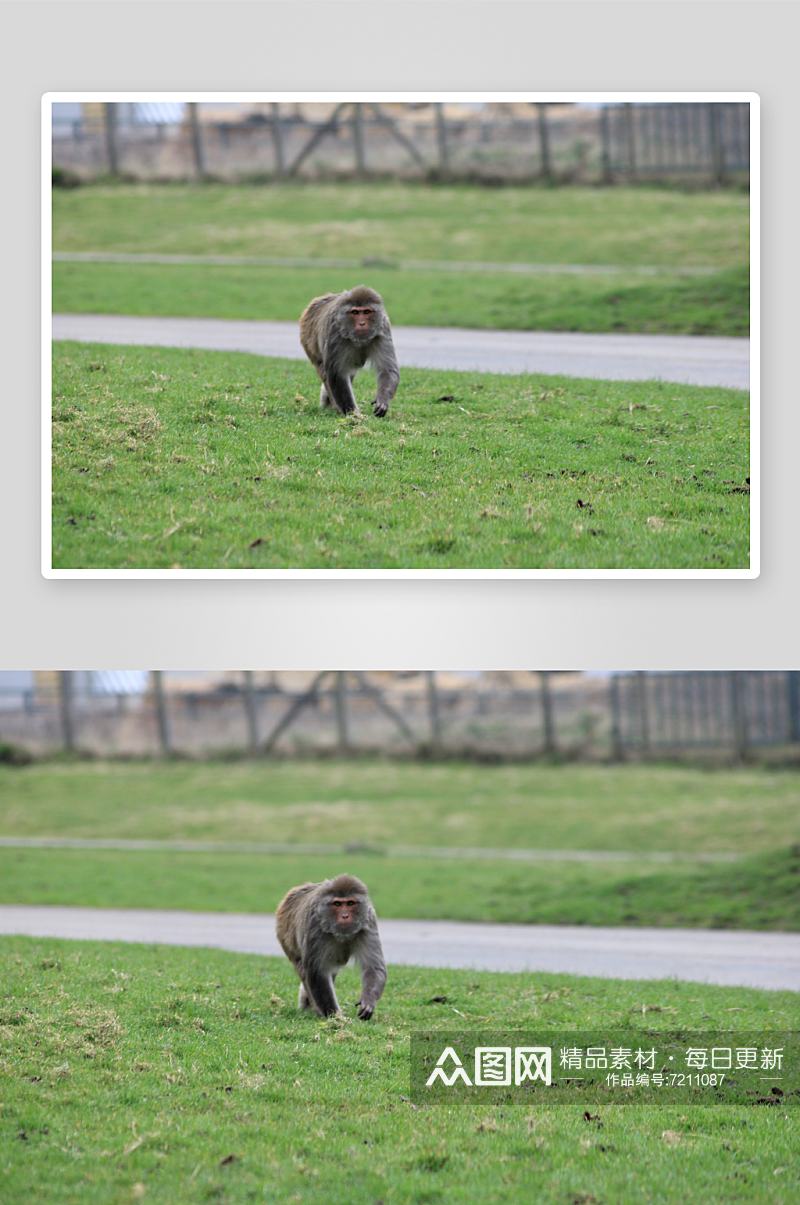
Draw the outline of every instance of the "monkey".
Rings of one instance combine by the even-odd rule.
[[[377,372],[377,395],[372,404],[376,417],[385,416],[399,384],[399,373],[389,320],[380,295],[372,289],[362,285],[347,292],[323,295],[312,300],[300,318],[300,337],[303,348],[321,379],[320,403],[323,408],[330,406],[339,413],[360,414],[352,388],[352,379],[369,359]]]
[[[335,878],[317,884],[308,882],[291,889],[280,903],[276,915],[276,933],[284,953],[293,965],[300,980],[298,1003],[300,1010],[312,1009],[324,1018],[341,1012],[333,982],[340,969],[354,956],[361,968],[361,994],[356,1006],[360,1020],[369,1020],[383,992],[387,976],[375,913],[365,883],[345,873]]]

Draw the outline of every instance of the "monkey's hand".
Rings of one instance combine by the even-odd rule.
[[[382,400],[378,397],[373,400],[372,404],[375,416],[382,417],[386,415],[389,407],[389,400]]]
[[[356,1005],[359,1019],[366,1020],[370,1019],[373,1014],[375,1005],[371,1002],[367,1001],[363,1001],[360,999]]]

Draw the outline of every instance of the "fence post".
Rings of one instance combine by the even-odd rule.
[[[601,154],[602,172],[602,182],[607,185],[612,183],[611,152],[610,130],[608,116],[608,107],[604,104],[600,109]]]
[[[643,752],[649,753],[649,720],[647,707],[646,684],[646,675],[644,671],[636,671],[636,677],[639,713],[640,736]]]
[[[282,135],[280,120],[279,104],[273,101],[271,105],[272,117],[272,132],[275,151],[275,165],[276,175],[280,178],[284,177],[285,170]]]
[[[244,671],[244,697],[248,730],[248,748],[251,756],[256,755],[258,747],[257,718],[257,712],[253,684],[253,671]]]
[[[361,103],[355,103],[353,106],[353,131],[355,154],[356,175],[360,178],[365,175],[365,159],[363,129],[363,107]]]
[[[169,736],[165,699],[163,689],[162,671],[151,671],[151,675],[159,740],[160,752],[162,756],[166,756],[170,753]]]
[[[788,702],[789,724],[789,739],[793,742],[800,741],[800,671],[788,671]]]
[[[441,751],[441,730],[438,700],[435,678],[435,671],[426,671],[426,679],[431,737],[431,750],[434,755],[439,755]]]
[[[188,105],[193,151],[197,176],[202,179],[205,175],[205,170],[203,149],[196,102],[189,102]]]
[[[627,151],[628,167],[631,178],[636,176],[636,166],[634,132],[634,128],[633,109],[631,103],[627,102],[623,106],[622,110]]]
[[[552,173],[551,166],[548,135],[546,117],[546,103],[537,103],[541,164],[541,174],[543,178],[549,179]]]
[[[118,161],[116,136],[117,132],[116,111],[116,105],[112,103],[105,103],[105,123],[106,145],[109,169],[111,175],[118,176]]]
[[[556,751],[556,746],[552,710],[552,702],[550,690],[550,671],[539,671],[544,733],[544,752],[553,755]]]
[[[59,676],[59,706],[64,747],[69,752],[73,752],[75,747],[72,709],[73,695],[71,671],[60,671]]]
[[[725,174],[724,151],[720,119],[720,110],[717,104],[709,103],[708,107],[711,149],[713,172],[715,181],[719,186],[724,183]]]
[[[437,103],[435,107],[436,122],[437,142],[439,157],[439,170],[441,177],[445,177],[448,172],[448,157],[446,137],[446,130],[443,104]]]
[[[738,761],[746,761],[748,752],[747,727],[745,710],[743,674],[739,671],[732,671],[730,675],[731,697],[731,704],[733,723],[734,749]]]
[[[349,745],[348,741],[345,684],[345,673],[339,670],[336,674],[335,693],[335,706],[339,749],[342,754],[348,750]]]
[[[621,712],[619,694],[619,684],[618,675],[612,674],[609,683],[609,692],[611,711],[611,728],[612,760],[620,763],[623,759],[623,748],[621,728]]]

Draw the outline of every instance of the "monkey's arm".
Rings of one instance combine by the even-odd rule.
[[[400,375],[393,344],[391,336],[382,336],[380,350],[372,355],[377,374],[377,396],[373,403],[374,412],[376,416],[383,416],[387,413],[389,406],[395,395],[399,384]]]
[[[357,1004],[359,1018],[365,1020],[371,1017],[385,987],[387,974],[380,941],[377,931],[369,934],[356,955],[362,969],[361,994]]]
[[[382,995],[386,981],[386,969],[382,968],[370,968],[364,971],[362,978],[362,988],[360,997],[357,1003],[358,1017],[365,1020],[371,1017],[378,1001]]]

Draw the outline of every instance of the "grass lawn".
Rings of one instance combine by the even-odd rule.
[[[344,870],[366,880],[380,916],[504,923],[665,926],[800,931],[800,847],[795,846],[720,865],[676,863],[658,867],[645,860],[590,863],[569,861],[527,862],[488,859],[372,856],[342,850],[328,855],[201,852],[0,848],[0,904],[50,904],[124,908],[149,907],[195,911],[272,912],[288,889],[304,880],[320,881]]]
[[[800,1171],[795,1108],[696,1103],[695,1093],[680,1103],[544,1107],[538,1100],[413,1104],[409,1094],[410,1035],[431,1029],[446,1038],[468,1029],[478,1036],[505,1029],[531,1036],[544,1029],[625,1028],[651,1045],[662,1031],[754,1033],[774,1047],[776,1034],[798,1026],[797,994],[702,986],[678,981],[624,982],[545,974],[517,975],[391,967],[388,988],[371,1022],[321,1020],[296,1013],[296,981],[287,961],[177,948],[3,938],[0,1025],[3,1092],[0,1114],[0,1182],[4,1205],[51,1201],[72,1205],[114,1202],[379,1202],[523,1202],[675,1205],[678,1200],[794,1205]],[[341,1001],[351,1018],[357,980],[349,970],[342,977]]]
[[[380,849],[397,845],[652,852],[673,851],[689,855],[709,853],[763,854],[797,840],[800,776],[797,771],[756,768],[709,770],[675,766],[529,765],[424,764],[375,760],[309,760],[173,762],[46,761],[18,767],[0,765],[0,836],[101,837],[369,845]]]
[[[110,184],[53,190],[53,250],[62,251],[144,252],[299,257],[329,257],[612,265],[725,268],[749,262],[749,196],[735,191],[684,192],[657,188],[512,187],[497,189],[469,186],[366,182],[362,183],[284,183],[265,186],[213,184]]]
[[[364,262],[364,268],[337,268],[54,263],[53,309],[62,312],[100,312],[296,320],[312,296],[351,287],[363,279],[382,292],[395,324],[517,329],[656,332],[743,335],[749,332],[749,198],[738,192],[685,193],[655,188],[486,188],[378,183],[309,185],[289,183],[264,187],[245,185],[97,185],[53,192],[53,246],[55,251],[337,258]],[[612,276],[410,271],[384,265],[408,260],[610,266],[621,270]],[[714,269],[712,276],[680,277],[681,270]],[[635,274],[641,266],[661,269],[652,278]]]
[[[800,926],[800,858],[796,844],[800,778],[796,771],[707,771],[670,767],[420,765],[325,761],[298,762],[174,763],[42,763],[0,770],[0,835],[11,837],[100,838],[330,844],[331,855],[200,852],[0,848],[0,902],[132,907],[268,912],[294,883],[348,870],[367,881],[380,916],[551,923],[673,925],[797,930]],[[590,863],[389,856],[378,851],[402,845],[421,847],[627,851],[645,855],[640,859]],[[741,861],[715,864],[691,861],[696,854],[741,854]],[[646,855],[660,850],[685,855],[671,864],[648,861]]]
[[[319,411],[317,378],[308,364],[239,354],[66,343],[54,348],[53,567],[58,568],[314,569],[343,568],[494,569],[674,568],[724,569],[749,567],[749,396],[741,391],[650,382],[608,382],[567,378],[405,370],[388,419],[338,417]],[[355,392],[364,402],[372,383],[368,374]]]
[[[615,275],[591,276],[512,275],[507,273],[406,271],[371,268],[340,269],[138,264],[56,262],[53,266],[53,312],[113,313],[265,320],[296,320],[312,297],[346,289],[365,280],[382,294],[394,326],[404,325],[526,330],[657,333],[734,336],[749,335],[749,270],[746,266],[697,277]]]

